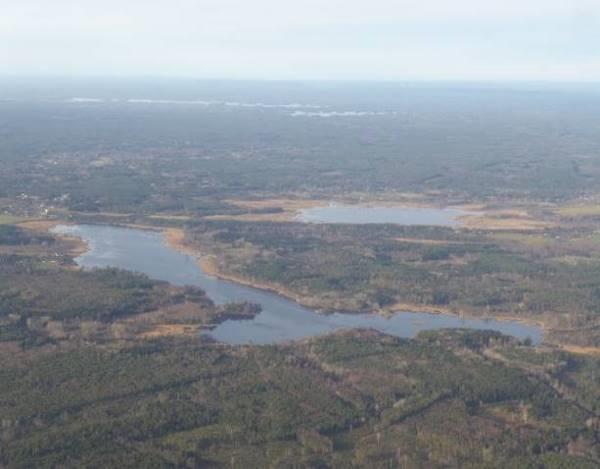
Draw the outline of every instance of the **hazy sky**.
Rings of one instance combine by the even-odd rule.
[[[152,75],[216,78],[319,79],[462,79],[571,80],[600,81],[600,0],[0,0],[0,74]]]

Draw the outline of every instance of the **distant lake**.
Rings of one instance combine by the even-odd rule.
[[[543,337],[541,328],[512,321],[499,321],[491,319],[464,319],[454,315],[401,312],[387,318],[372,314],[320,314],[275,294],[212,277],[203,272],[196,258],[173,249],[166,244],[162,233],[135,229],[88,225],[55,227],[55,232],[78,236],[88,242],[90,250],[75,260],[82,268],[115,267],[144,273],[154,279],[167,281],[177,285],[193,285],[201,287],[216,304],[246,301],[261,304],[263,311],[252,320],[228,320],[216,327],[210,334],[217,340],[231,344],[270,344],[316,336],[342,329],[357,328],[372,328],[391,335],[410,338],[424,330],[447,328],[492,329],[521,339],[530,338],[536,344],[540,343]]]
[[[333,203],[328,206],[303,209],[295,219],[299,221],[313,223],[367,224],[379,224],[420,225],[453,226],[460,224],[458,217],[474,213],[462,210],[449,208],[390,207],[351,205],[338,205]]]

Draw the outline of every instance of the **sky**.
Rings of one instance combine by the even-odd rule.
[[[303,80],[467,80],[600,81],[600,0],[50,0],[0,0],[0,75],[145,76],[242,79]]]

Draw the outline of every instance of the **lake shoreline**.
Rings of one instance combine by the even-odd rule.
[[[314,297],[310,300],[298,295],[283,287],[263,282],[257,282],[238,275],[225,273],[220,270],[213,256],[207,255],[185,243],[185,231],[181,228],[160,228],[153,226],[124,224],[112,225],[118,227],[160,233],[164,244],[173,249],[194,258],[203,272],[208,276],[275,295],[323,316],[336,313],[351,316],[366,314],[387,318],[404,313],[443,315],[461,319],[486,320],[508,323],[517,323],[525,326],[538,328],[542,333],[540,344],[547,343],[543,340],[553,329],[546,326],[544,322],[512,316],[482,316],[454,308],[439,306],[434,307],[426,305],[398,302],[387,307],[365,311],[358,311],[339,309],[333,310],[319,302],[318,298]],[[74,236],[62,233],[53,233],[63,239],[76,244],[76,248],[68,252],[75,258],[86,254],[91,248],[88,242],[78,236]],[[71,222],[52,220],[39,225],[35,229],[51,232],[57,225],[78,225]],[[566,343],[550,342],[563,348],[571,346]]]
[[[205,254],[185,243],[185,231],[180,228],[169,228],[163,231],[165,243],[170,247],[178,251],[194,257],[203,271],[210,276],[267,292],[278,295],[299,305],[311,309],[320,314],[328,314],[327,309],[316,298],[314,302],[306,300],[285,288],[267,283],[254,281],[235,274],[223,273],[219,268],[213,257]],[[395,303],[388,307],[366,311],[349,311],[339,310],[334,312],[342,314],[373,314],[385,317],[390,317],[399,313],[421,313],[437,315],[450,315],[457,318],[484,320],[494,320],[500,322],[516,322],[527,326],[540,328],[544,336],[553,330],[540,321],[512,316],[480,316],[463,310],[459,311],[453,308],[445,307],[433,307],[426,305],[407,303]],[[569,344],[561,344],[565,347]]]
[[[299,305],[309,308],[317,308],[317,312],[323,313],[324,310],[316,305],[306,301],[302,301],[301,297],[294,294],[290,291],[281,287],[261,282],[252,281],[241,276],[222,272],[218,268],[217,264],[212,256],[206,255],[190,246],[184,242],[185,235],[183,229],[177,228],[169,228],[163,232],[166,245],[178,251],[191,256],[196,259],[202,271],[209,276],[217,278],[278,295]]]
[[[71,222],[62,220],[31,220],[16,224],[19,227],[40,233],[48,233],[57,237],[67,243],[67,249],[63,252],[74,259],[84,254],[90,250],[89,243],[77,236],[73,236],[63,233],[58,233],[53,230],[60,225],[75,225]]]

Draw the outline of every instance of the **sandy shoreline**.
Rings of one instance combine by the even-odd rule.
[[[195,257],[201,268],[207,275],[228,281],[266,291],[279,295],[306,307],[318,309],[318,306],[302,300],[301,298],[290,291],[275,285],[261,282],[257,282],[235,275],[223,273],[219,270],[213,257],[203,254],[185,243],[185,234],[183,230],[179,228],[169,228],[164,231],[165,235],[165,241],[169,247],[189,255]]]
[[[57,226],[62,225],[71,225],[74,223],[62,220],[36,220],[19,223],[17,226],[39,233],[49,233],[58,238],[66,243],[66,249],[63,253],[74,258],[78,257],[89,251],[89,246],[87,242],[78,236],[72,236],[67,234],[53,233],[50,231]]]

